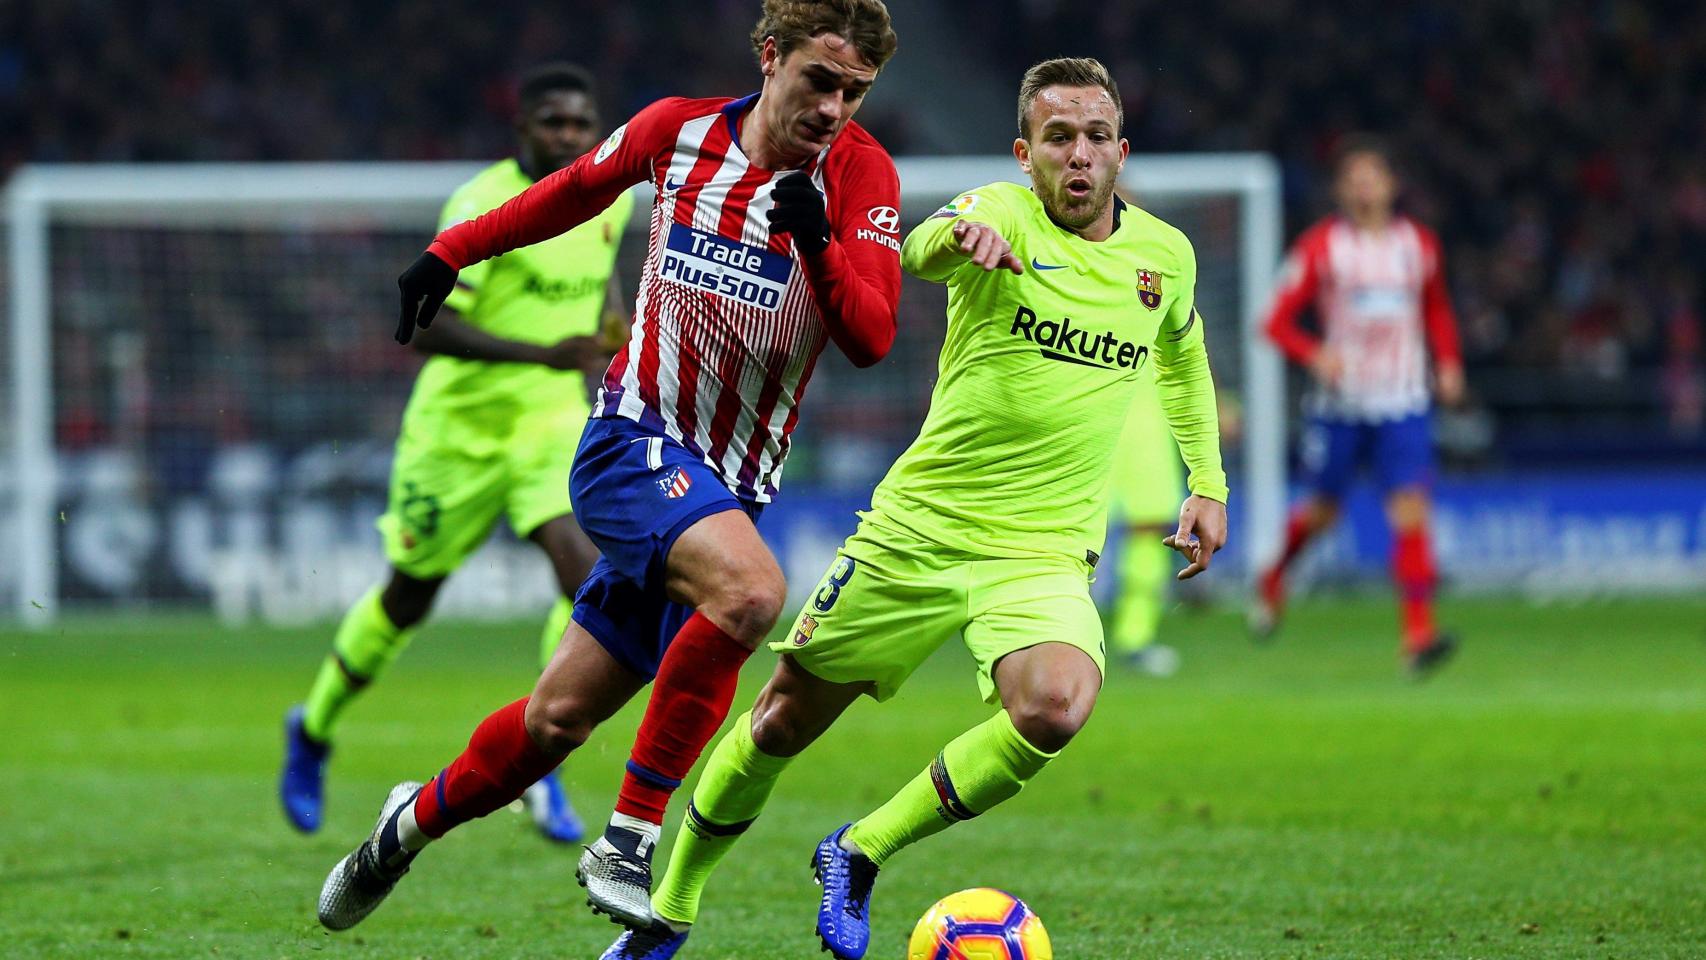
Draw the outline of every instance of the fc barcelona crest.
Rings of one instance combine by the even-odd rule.
[[[793,644],[798,647],[803,647],[809,643],[815,630],[819,624],[818,620],[806,615],[802,615],[796,627],[793,639]]]
[[[1151,270],[1144,269],[1137,272],[1137,289],[1140,302],[1148,309],[1155,310],[1160,306],[1162,299],[1161,275]]]

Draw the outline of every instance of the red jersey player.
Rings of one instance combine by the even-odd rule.
[[[1465,387],[1456,327],[1444,280],[1439,242],[1430,230],[1393,210],[1398,184],[1385,149],[1374,140],[1356,139],[1341,151],[1335,172],[1339,212],[1308,229],[1292,247],[1267,324],[1267,333],[1290,360],[1309,370],[1316,382],[1305,404],[1311,420],[1302,447],[1311,493],[1290,515],[1281,557],[1262,574],[1250,624],[1258,637],[1268,637],[1278,624],[1285,596],[1284,579],[1290,563],[1310,538],[1336,521],[1342,496],[1362,464],[1370,464],[1382,489],[1393,534],[1392,573],[1401,601],[1403,654],[1412,673],[1423,674],[1450,656],[1456,641],[1436,629],[1432,610],[1436,576],[1428,523],[1433,462],[1429,429],[1428,352],[1433,353],[1434,391],[1448,406],[1461,402]],[[1322,331],[1313,335],[1298,324],[1300,314],[1313,305]]]
[[[881,0],[768,0],[752,36],[764,82],[760,93],[740,99],[664,99],[639,112],[595,150],[486,215],[445,230],[402,278],[401,341],[429,322],[463,266],[558,234],[594,215],[630,186],[649,180],[657,190],[630,345],[608,368],[568,479],[576,517],[603,554],[575,598],[574,619],[532,694],[491,714],[473,733],[466,751],[423,787],[409,782],[392,789],[373,834],[334,868],[321,889],[319,919],[332,930],[352,926],[377,907],[428,841],[514,801],[651,681],[656,680],[611,825],[582,858],[579,872],[597,907],[635,925],[650,922],[649,865],[667,800],[727,715],[741,664],[774,624],[785,598],[784,577],[753,523],[778,488],[803,393],[819,352],[831,340],[858,366],[876,363],[893,344],[900,287],[897,172],[886,151],[851,119],[897,42]]]

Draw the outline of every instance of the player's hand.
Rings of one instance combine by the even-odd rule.
[[[1328,346],[1321,346],[1310,361],[1309,368],[1315,379],[1325,387],[1332,388],[1337,385],[1343,373],[1344,367],[1343,359],[1337,350]]]
[[[1192,495],[1183,503],[1176,532],[1162,539],[1164,545],[1179,552],[1190,561],[1189,565],[1177,574],[1177,579],[1181,581],[1190,579],[1209,568],[1213,554],[1224,546],[1227,538],[1227,520],[1225,504],[1206,497]]]
[[[1436,371],[1436,387],[1438,398],[1443,405],[1449,407],[1457,407],[1463,403],[1466,395],[1466,381],[1462,364],[1448,363],[1439,365]]]
[[[1023,274],[1023,262],[1013,253],[1010,245],[993,226],[975,221],[957,220],[953,227],[954,238],[959,242],[961,251],[974,263],[987,272],[1005,268],[1016,274]]]
[[[555,370],[587,372],[608,363],[609,353],[597,335],[568,337],[544,348],[543,364]]]
[[[828,246],[830,227],[825,211],[825,200],[806,172],[796,171],[778,181],[771,191],[773,205],[766,215],[771,234],[791,233],[796,247],[803,253],[819,254]]]
[[[437,312],[454,288],[457,271],[432,253],[423,253],[398,279],[401,296],[401,314],[395,337],[399,344],[409,344],[416,329],[429,327]]]

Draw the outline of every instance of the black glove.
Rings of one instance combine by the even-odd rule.
[[[439,308],[454,288],[457,272],[444,261],[432,253],[424,253],[397,279],[401,295],[401,314],[395,337],[400,344],[409,343],[417,326],[423,329],[429,327]]]
[[[801,170],[787,176],[777,182],[772,191],[773,207],[766,212],[771,234],[791,233],[797,248],[803,253],[814,254],[822,252],[828,246],[830,226],[826,216],[824,195],[813,184],[810,175]]]

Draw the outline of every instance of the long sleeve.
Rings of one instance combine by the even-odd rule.
[[[1315,301],[1320,288],[1320,276],[1315,249],[1317,230],[1311,230],[1298,240],[1282,268],[1280,280],[1264,328],[1268,336],[1288,359],[1303,366],[1310,363],[1320,348],[1321,341],[1302,327],[1300,321],[1303,311]]]
[[[1423,244],[1428,260],[1428,269],[1422,292],[1422,311],[1425,334],[1437,366],[1453,366],[1461,364],[1461,350],[1456,320],[1443,274],[1443,259],[1438,239],[1430,232],[1423,231]]]
[[[974,192],[962,194],[932,215],[908,234],[902,249],[902,265],[906,272],[929,282],[944,282],[969,260],[952,234],[954,225],[960,219],[989,224],[1006,235],[1008,227],[1001,216],[1003,207],[992,199]]]
[[[1229,492],[1221,456],[1217,405],[1201,318],[1194,306],[1195,258],[1186,241],[1181,240],[1188,265],[1189,294],[1178,298],[1157,332],[1154,357],[1156,379],[1162,410],[1190,473],[1187,485],[1191,493],[1226,503]]]
[[[832,242],[819,254],[802,256],[805,275],[832,340],[856,367],[868,367],[884,358],[895,340],[901,280],[898,231],[899,181],[891,159],[878,148],[850,151],[851,157],[825,171]]]
[[[631,186],[651,178],[657,146],[667,138],[671,100],[663,100],[644,109],[629,122],[616,130],[599,148],[536,183],[506,203],[478,217],[456,224],[441,232],[427,250],[457,270],[492,257],[555,237],[598,215]]]

